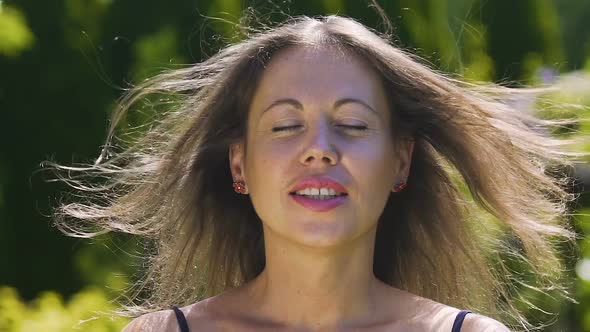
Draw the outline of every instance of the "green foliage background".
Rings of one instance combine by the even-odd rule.
[[[45,182],[47,176],[36,172],[42,160],[53,159],[61,163],[90,162],[96,158],[104,139],[109,115],[117,98],[131,85],[166,68],[201,61],[225,43],[234,40],[232,22],[238,22],[242,10],[251,5],[262,13],[273,12],[271,18],[281,20],[281,13],[313,15],[335,13],[351,16],[372,27],[383,30],[382,23],[367,1],[349,0],[248,1],[232,0],[119,1],[115,0],[0,0],[0,331],[119,331],[127,320],[104,317],[93,319],[96,312],[114,309],[111,301],[124,287],[139,266],[133,257],[138,246],[132,238],[113,236],[87,241],[68,238],[49,226],[50,207],[55,205],[60,194],[68,190],[64,185]],[[394,24],[400,45],[422,56],[437,69],[460,74],[470,80],[502,82],[511,85],[537,85],[552,82],[568,87],[567,92],[553,97],[559,100],[590,106],[590,0],[381,0],[381,4]],[[547,331],[590,331],[590,240],[582,240],[580,254],[563,253],[569,268],[576,273],[574,295],[579,304],[548,298],[534,300],[540,307],[560,314],[556,323]],[[590,220],[582,216],[573,221],[583,238],[590,231]],[[129,125],[140,125],[149,114],[136,112],[127,119]],[[584,194],[576,211],[590,213],[590,201]],[[575,109],[570,114],[575,117],[589,116],[587,109]],[[583,124],[579,127],[589,135],[590,128]]]

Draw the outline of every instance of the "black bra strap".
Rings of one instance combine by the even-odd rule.
[[[172,310],[174,310],[178,323],[180,330],[180,332],[189,332],[189,329],[188,324],[184,315],[182,311],[176,306],[172,306]]]
[[[461,310],[457,315],[453,324],[453,326],[451,332],[460,332],[465,316],[469,313],[471,312],[466,310]]]

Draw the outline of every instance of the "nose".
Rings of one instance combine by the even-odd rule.
[[[340,157],[332,138],[332,134],[325,124],[324,126],[317,126],[315,131],[311,133],[306,145],[306,147],[301,156],[300,162],[305,165],[317,164],[334,165],[338,163]]]

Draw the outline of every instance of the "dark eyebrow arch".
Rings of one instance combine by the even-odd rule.
[[[277,100],[276,100],[263,110],[262,114],[263,113],[267,112],[267,111],[276,106],[282,104],[289,104],[293,106],[297,109],[302,111],[303,107],[302,104],[298,101],[294,99],[290,98],[282,98]]]
[[[337,108],[343,104],[348,103],[357,103],[362,105],[369,110],[374,113],[378,116],[380,116],[379,112],[377,112],[374,108],[364,101],[359,99],[353,98],[343,98],[336,101],[333,106],[333,110]]]
[[[343,98],[336,101],[333,106],[333,109],[335,109],[346,103],[355,103],[363,105],[366,108],[380,117],[380,114],[372,107],[368,104],[362,100],[354,98]],[[262,114],[263,114],[275,106],[282,104],[288,104],[294,106],[298,110],[303,110],[303,106],[300,102],[295,99],[291,98],[282,98],[275,101],[263,110]]]

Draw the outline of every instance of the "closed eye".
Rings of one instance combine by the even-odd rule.
[[[302,127],[302,125],[291,125],[293,126],[278,127],[272,128],[272,132],[289,131],[290,131],[300,128],[298,127]]]
[[[294,125],[290,126],[278,127],[272,128],[272,132],[289,131],[295,130],[303,126],[301,125]],[[337,127],[341,127],[346,129],[359,130],[367,130],[368,128],[367,126],[361,125],[337,125]]]
[[[362,130],[367,130],[368,128],[367,126],[361,125],[336,125],[339,127],[343,127],[347,129]]]

